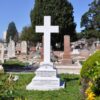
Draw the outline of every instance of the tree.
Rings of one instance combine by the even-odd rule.
[[[16,42],[18,41],[18,36],[19,38],[18,33],[14,22],[10,22],[12,23],[9,23],[7,31],[6,39],[7,43],[9,42],[10,38]]]
[[[89,36],[86,38],[97,37],[95,38],[100,38],[100,0],[95,0],[88,6],[90,6],[89,10],[84,14],[83,15],[81,19],[81,27],[85,27],[84,32],[86,33],[84,34],[88,34],[85,36]]]
[[[70,2],[67,1],[69,0],[35,0],[35,4],[33,9],[31,11],[30,16],[33,29],[35,36],[39,38],[36,39],[40,41],[41,40],[41,36],[43,35],[35,33],[35,26],[38,25],[43,25],[43,20],[44,16],[49,15],[51,16],[52,20],[52,25],[59,25],[60,29],[60,30],[59,34],[52,34],[52,45],[54,46],[57,42],[61,44],[62,47],[63,41],[64,34],[65,36],[66,34],[71,36],[71,40],[75,40],[76,38],[76,31],[75,33],[76,24],[74,22],[73,12],[73,8]]]
[[[32,31],[33,33],[32,28],[31,26],[26,26],[24,27],[23,27],[20,38],[22,40],[28,41],[32,41],[33,38]]]

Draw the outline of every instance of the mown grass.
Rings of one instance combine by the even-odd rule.
[[[66,85],[64,86],[67,86],[63,89],[52,91],[28,91],[26,90],[26,86],[32,79],[34,75],[32,74],[19,74],[19,80],[15,83],[14,87],[17,91],[17,93],[19,93],[28,100],[82,100],[82,97],[80,91],[79,80],[79,76],[77,75],[60,75],[62,81],[66,81]]]

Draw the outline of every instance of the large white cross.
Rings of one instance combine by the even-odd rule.
[[[51,16],[44,16],[44,26],[36,26],[36,28],[35,28],[37,33],[44,33],[44,63],[50,63],[51,62],[50,59],[50,54],[51,48],[50,50],[51,44],[50,45],[51,41],[50,37],[51,39],[51,34],[49,33],[58,33],[59,31],[59,26],[51,26]]]

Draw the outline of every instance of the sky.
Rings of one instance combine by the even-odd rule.
[[[0,0],[0,38],[3,38],[3,33],[7,30],[8,26],[9,23],[13,21],[14,22],[19,33],[21,32],[23,27],[25,26],[29,26],[31,24],[30,17],[30,12],[31,10],[34,6],[34,1],[36,0]],[[89,8],[88,4],[89,4],[94,0],[68,0],[72,3],[74,10],[74,20],[77,25],[76,30],[78,32],[82,31],[81,30],[80,25],[81,17],[88,9]]]

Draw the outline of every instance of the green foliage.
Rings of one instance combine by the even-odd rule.
[[[34,37],[33,32],[33,30],[31,26],[26,27],[28,26],[25,27],[23,28],[21,34],[20,39],[22,40],[29,41],[33,41],[33,35]]]
[[[13,86],[14,86],[14,88],[16,95],[15,93],[16,97],[15,95],[16,99],[15,100],[20,97],[20,98],[22,97],[27,99],[24,100],[66,100],[66,98],[69,100],[82,100],[81,94],[80,94],[78,81],[79,77],[78,75],[61,75],[59,76],[63,79],[62,80],[64,79],[64,82],[66,79],[66,88],[58,90],[50,91],[27,91],[26,88],[27,84],[29,84],[33,77],[34,76],[33,73],[28,74],[24,73],[26,74],[16,74],[19,76],[19,80],[16,82],[15,82]],[[23,100],[25,99],[20,99]],[[15,73],[14,75],[16,75]],[[17,94],[18,93],[20,94]]]
[[[92,38],[100,38],[100,32],[96,30],[92,29],[86,29],[88,30],[83,30],[82,33],[82,37],[85,38],[89,39]],[[95,33],[95,34],[94,35],[94,33]]]
[[[92,78],[94,76],[95,72],[98,67],[96,67],[96,62],[100,62],[100,51],[97,51],[97,52],[88,58],[84,63],[81,70],[81,77],[86,78]]]
[[[100,95],[100,62],[96,61],[96,67],[95,65],[96,68],[94,73],[93,82],[92,90],[93,90],[95,94]]]
[[[9,75],[11,74],[0,74],[0,100],[23,100],[27,99],[25,98],[23,93],[23,96],[21,92],[20,94],[20,91],[23,87],[25,90],[25,87],[28,83],[29,80],[30,82],[31,78],[32,80],[33,74],[28,74],[30,75],[26,74],[27,75],[23,74],[24,75],[20,74],[22,75],[17,75],[19,76],[19,80],[15,82],[11,79],[9,82]],[[13,77],[17,74],[12,74],[12,78]]]
[[[97,51],[97,52],[88,58],[84,63],[82,67],[81,71],[80,75],[81,73],[81,80],[83,91],[85,92],[88,87],[88,83],[91,82],[92,82],[93,86],[92,85],[92,90],[96,95],[100,95],[100,51]]]
[[[98,77],[97,75],[97,79],[96,77],[94,81],[93,80],[93,84],[92,88],[93,92],[97,95],[100,95],[100,75]],[[99,73],[100,74],[100,70]]]
[[[16,42],[18,41],[18,36],[19,38],[18,33],[14,22],[10,22],[12,23],[9,23],[7,31],[6,40],[8,43],[10,39],[10,38]]]
[[[81,32],[79,33],[77,33],[77,39],[81,39],[84,38],[84,34]]]
[[[87,35],[84,36],[88,36],[88,38],[94,37],[99,38],[100,38],[100,22],[99,24],[100,20],[100,0],[95,0],[88,6],[90,6],[89,10],[82,16],[81,21],[81,27],[85,27],[85,31],[83,32]]]
[[[60,30],[59,34],[52,34],[52,46],[53,44],[53,47],[56,42],[61,43],[61,46],[64,46],[62,45],[63,43],[64,34],[65,36],[66,34],[71,36],[71,40],[75,40],[76,38],[75,27],[76,29],[76,24],[74,23],[73,8],[70,2],[67,1],[69,0],[35,0],[35,4],[33,10],[32,10],[30,15],[31,19],[32,27],[33,27],[34,35],[37,40],[37,41],[41,41],[42,38],[40,37],[43,35],[35,33],[35,26],[38,25],[43,25],[43,22],[44,16],[48,15],[51,16],[52,22],[51,21],[52,25],[59,25],[60,29]]]
[[[0,100],[5,100],[13,98],[12,94],[14,93],[13,88],[13,83],[11,82],[10,84],[8,81],[8,77],[10,77],[6,74],[0,74]]]

